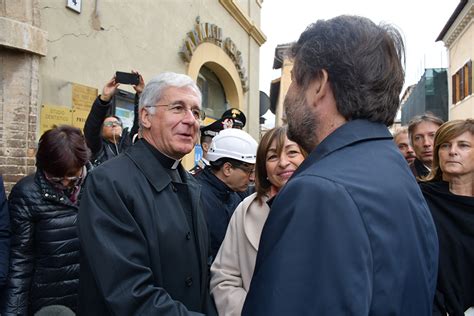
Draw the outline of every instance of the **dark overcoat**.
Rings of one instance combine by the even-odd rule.
[[[323,140],[304,162],[275,199],[262,233],[255,271],[242,315],[400,315],[427,316],[431,314],[437,273],[438,245],[435,227],[424,199],[415,180],[404,159],[395,146],[390,133],[384,125],[363,120],[354,120],[343,125]]]
[[[82,252],[81,260],[79,310],[81,315],[195,315],[199,313],[207,313],[212,310],[208,288],[208,271],[207,267],[208,245],[208,234],[205,221],[200,204],[200,188],[196,181],[179,165],[180,171],[184,183],[174,183],[159,161],[141,139],[125,153],[104,163],[93,171],[86,185],[79,214],[78,226]],[[185,212],[192,212],[192,229],[188,223]]]

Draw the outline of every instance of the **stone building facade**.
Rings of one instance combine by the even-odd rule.
[[[0,0],[0,172],[3,176],[8,191],[23,176],[34,171],[34,158],[37,142],[42,132],[55,124],[71,124],[82,127],[91,101],[116,71],[139,70],[146,80],[163,71],[171,71],[188,74],[211,94],[204,105],[211,114],[206,124],[219,117],[226,108],[233,107],[241,109],[247,116],[246,130],[257,139],[259,134],[259,49],[266,39],[260,28],[260,12],[263,0],[142,0],[138,2],[121,0]],[[130,86],[121,86],[124,101],[133,90]],[[194,157],[190,155],[183,160],[186,167],[192,167]],[[129,109],[119,101],[116,106],[123,113],[130,113]]]

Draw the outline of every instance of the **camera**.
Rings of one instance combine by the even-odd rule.
[[[138,85],[139,83],[139,76],[138,74],[123,72],[117,71],[115,75],[115,79],[116,83],[119,83],[133,85]]]

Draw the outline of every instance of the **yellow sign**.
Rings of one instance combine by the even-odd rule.
[[[75,109],[75,110],[72,111],[72,125],[82,130],[83,130],[85,122],[89,113],[89,111]]]
[[[93,103],[96,98],[98,94],[98,89],[82,85],[76,83],[72,83],[72,103],[73,109],[78,110],[85,110],[89,112]]]
[[[72,125],[72,118],[71,111],[68,107],[51,105],[42,105],[41,109],[40,118],[40,136],[46,131],[57,126],[66,124],[68,125]]]

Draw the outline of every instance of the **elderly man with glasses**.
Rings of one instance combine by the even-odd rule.
[[[138,131],[138,104],[139,96],[142,92],[145,84],[142,76],[137,71],[131,71],[139,76],[139,84],[132,86],[136,92],[135,99],[135,108],[134,123],[131,130],[123,129],[123,125],[121,120],[118,116],[111,114],[111,107],[114,96],[120,84],[116,80],[115,76],[107,82],[103,89],[101,94],[96,99],[93,104],[84,126],[84,133],[88,147],[91,149],[92,155],[91,163],[95,166],[97,166],[109,159],[116,156],[131,146],[133,137]]]
[[[78,226],[82,252],[79,299],[79,315],[182,315],[215,314],[215,308],[209,294],[209,275],[207,262],[209,250],[208,232],[200,201],[201,191],[199,184],[181,165],[180,160],[193,149],[198,137],[200,122],[204,115],[201,109],[201,93],[193,80],[189,76],[165,72],[149,81],[141,95],[139,109],[142,137],[122,155],[96,168],[88,180],[79,213]]]

